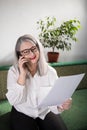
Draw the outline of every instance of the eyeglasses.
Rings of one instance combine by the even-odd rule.
[[[20,51],[19,50],[20,55],[25,56],[25,55],[29,55],[31,51],[32,52],[34,53],[37,52],[38,49],[37,46],[32,46],[31,48]]]

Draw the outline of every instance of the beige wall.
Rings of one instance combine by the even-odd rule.
[[[41,18],[43,18],[46,16],[56,16],[56,17],[58,21],[58,25],[65,20],[67,20],[75,18],[79,19],[81,22],[82,27],[81,28],[77,35],[79,40],[79,42],[78,43],[73,45],[72,48],[72,50],[68,52],[64,52],[60,51],[60,57],[59,61],[71,61],[87,59],[87,42],[86,44],[87,38],[87,31],[86,27],[87,21],[87,14],[86,16],[87,8],[86,6],[87,0],[45,0],[0,0],[0,47],[0,65],[10,64],[13,63],[14,56],[14,51],[15,43],[17,39],[19,36],[24,34],[29,33],[35,36],[36,37],[38,37],[38,34],[36,22]],[[48,50],[46,48],[45,50],[45,55]]]

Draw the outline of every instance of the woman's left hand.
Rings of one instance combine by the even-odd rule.
[[[62,111],[70,109],[70,108],[72,104],[72,99],[70,97],[69,99],[65,101],[62,105],[57,107],[58,109],[58,110],[62,112]]]

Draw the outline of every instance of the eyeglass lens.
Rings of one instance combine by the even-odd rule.
[[[35,46],[31,47],[31,48],[20,51],[21,56],[22,55],[26,55],[31,53],[29,52],[36,52],[37,51],[37,47]]]

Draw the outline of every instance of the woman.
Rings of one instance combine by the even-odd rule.
[[[11,115],[11,124],[12,130],[16,130],[20,129],[25,130],[54,130],[52,129],[59,130],[67,130],[67,129],[63,121],[58,113],[59,113],[70,108],[71,104],[71,99],[69,99],[62,104],[61,106],[37,108],[40,101],[44,98],[48,89],[53,86],[53,85],[55,81],[58,77],[56,72],[55,69],[54,69],[46,63],[44,56],[43,49],[40,43],[35,38],[30,35],[25,35],[18,38],[15,48],[15,51],[17,59],[17,63],[10,68],[8,72],[7,83],[7,87],[8,91],[6,94],[7,98],[12,106]]]

